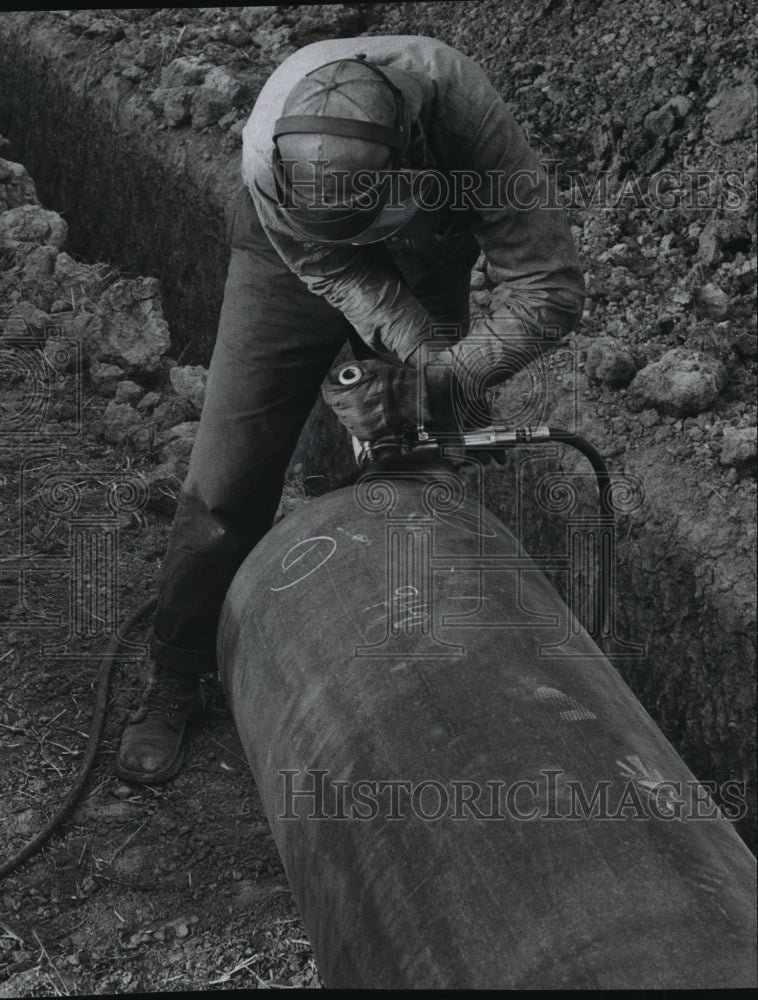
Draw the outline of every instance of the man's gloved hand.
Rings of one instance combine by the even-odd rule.
[[[334,410],[341,422],[353,436],[362,441],[375,441],[388,436],[401,434],[405,426],[417,427],[420,420],[425,426],[430,420],[430,411],[423,380],[417,370],[410,366],[378,359],[371,359],[339,365],[329,373],[322,387],[323,398]]]

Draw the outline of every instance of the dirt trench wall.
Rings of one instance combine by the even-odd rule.
[[[107,60],[107,44],[74,35],[42,13],[6,15],[0,33],[0,133],[12,142],[8,155],[24,163],[35,178],[42,203],[59,212],[68,221],[68,251],[92,261],[106,260],[126,276],[155,276],[161,283],[163,310],[170,328],[174,355],[184,363],[209,363],[215,339],[229,257],[228,225],[231,202],[239,187],[240,133],[219,136],[217,130],[170,129],[146,107],[145,93]],[[319,399],[291,462],[312,489],[326,489],[343,481],[351,452],[332,414]],[[253,75],[245,107],[251,107],[263,76]],[[323,444],[318,454],[310,443],[316,439]]]
[[[97,45],[80,46],[75,39],[44,24],[32,25],[29,15],[5,15],[0,41],[0,131],[12,141],[12,154],[24,163],[35,178],[42,202],[62,214],[69,225],[69,250],[92,261],[105,260],[126,274],[156,276],[161,282],[165,312],[177,352],[185,351],[184,360],[209,361],[216,328],[228,258],[225,212],[238,178],[238,156],[227,157],[228,169],[220,169],[219,159],[211,156],[209,137],[156,130],[155,120],[129,80],[98,65]]]

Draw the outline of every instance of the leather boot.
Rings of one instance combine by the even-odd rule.
[[[186,727],[192,716],[200,712],[204,706],[199,676],[156,668],[154,678],[144,695],[140,706],[133,714],[124,730],[115,765],[116,774],[124,781],[137,784],[157,784],[169,781],[179,772],[185,762],[182,744]]]

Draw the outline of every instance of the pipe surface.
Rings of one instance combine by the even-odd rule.
[[[358,485],[315,499],[278,523],[250,554],[228,592],[219,627],[218,651],[221,679],[324,984],[333,988],[676,988],[741,987],[755,985],[755,860],[614,669],[502,523],[478,504],[462,499],[452,470],[427,476],[366,474]]]

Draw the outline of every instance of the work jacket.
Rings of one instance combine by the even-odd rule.
[[[302,48],[287,58],[265,83],[243,132],[242,177],[253,198],[262,226],[284,262],[314,292],[338,308],[368,345],[381,354],[390,352],[405,361],[430,334],[432,319],[413,293],[414,275],[401,234],[383,245],[396,264],[372,245],[357,246],[307,241],[293,229],[278,201],[272,165],[274,124],[291,89],[308,72],[331,61],[361,54],[392,77],[422,126],[435,168],[452,179],[449,200],[459,199],[452,233],[432,235],[429,265],[443,268],[451,256],[483,249],[494,277],[506,286],[493,317],[474,319],[467,341],[486,341],[492,365],[498,363],[498,348],[530,337],[555,341],[572,329],[582,311],[584,286],[574,244],[564,213],[555,203],[546,172],[500,97],[476,62],[438,40],[421,36],[371,36],[318,42]],[[483,183],[473,204],[465,213],[456,180],[466,174],[469,187],[478,176]]]

